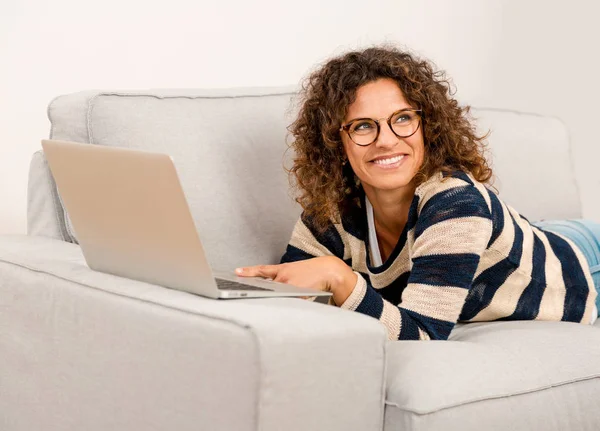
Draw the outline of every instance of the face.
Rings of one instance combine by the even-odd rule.
[[[344,124],[358,118],[370,118],[379,120],[380,126],[380,133],[376,141],[367,146],[359,146],[353,142],[345,131],[341,131],[344,148],[350,164],[366,191],[389,190],[400,190],[413,188],[411,182],[422,165],[424,157],[424,145],[423,134],[421,125],[413,135],[407,138],[399,138],[394,134],[385,120],[393,113],[401,109],[418,109],[419,107],[410,105],[406,100],[399,86],[392,79],[380,79],[364,85],[358,89],[356,99],[349,107]]]

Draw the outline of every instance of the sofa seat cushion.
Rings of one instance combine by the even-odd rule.
[[[507,430],[600,430],[600,411],[597,407],[600,396],[600,323],[592,326],[563,322],[513,321],[460,324],[455,327],[448,341],[418,341],[392,342],[388,344],[387,363],[388,370],[385,421],[385,430]]]

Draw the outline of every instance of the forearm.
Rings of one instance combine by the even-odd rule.
[[[427,340],[434,339],[443,340],[447,339],[456,321],[444,321],[433,316],[423,315],[391,303],[383,298],[373,287],[369,285],[363,277],[359,275],[357,282],[351,293],[339,307],[377,318],[386,328],[388,333],[388,340]]]

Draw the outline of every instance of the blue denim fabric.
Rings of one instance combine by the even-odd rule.
[[[581,219],[572,219],[570,220],[556,220],[532,222],[531,224],[545,230],[563,235],[573,241],[581,250],[588,262],[591,272],[595,287],[599,294],[595,301],[600,315],[600,224],[589,220]]]

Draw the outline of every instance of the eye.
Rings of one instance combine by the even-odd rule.
[[[412,115],[409,113],[401,113],[395,118],[394,122],[397,123],[403,123],[410,122],[411,118],[412,120]]]
[[[352,128],[355,131],[367,131],[372,129],[373,128],[373,124],[370,122],[366,121],[362,121],[354,124]]]

